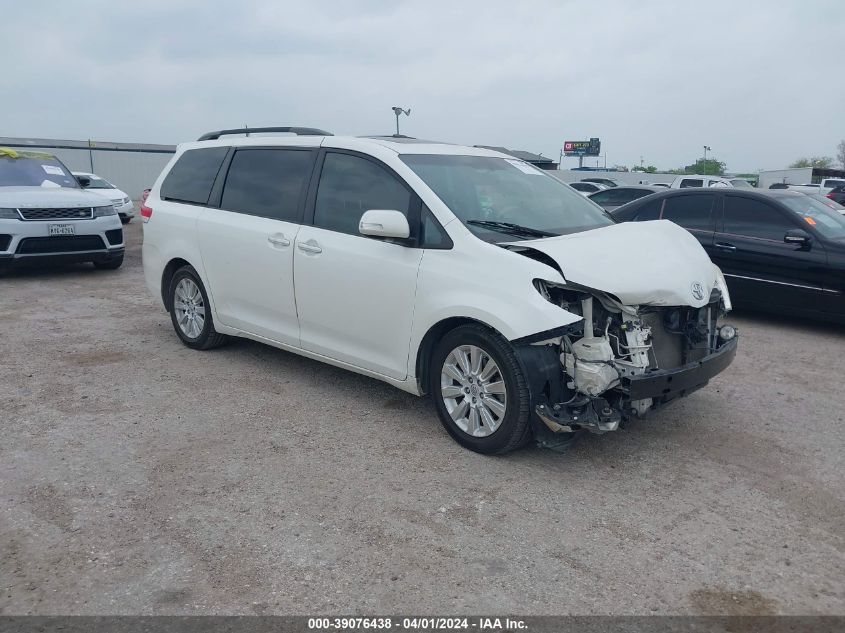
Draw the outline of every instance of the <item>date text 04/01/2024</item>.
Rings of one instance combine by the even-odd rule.
[[[525,621],[518,619],[491,617],[480,617],[471,619],[466,617],[428,617],[405,617],[401,618],[379,617],[342,617],[334,618],[326,617],[308,618],[307,624],[309,630],[320,631],[329,631],[388,630],[392,629],[414,631],[464,630],[493,631],[505,631],[524,630],[528,628]]]

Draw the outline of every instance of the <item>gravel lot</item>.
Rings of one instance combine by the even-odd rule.
[[[737,362],[706,389],[619,433],[587,437],[564,456],[532,448],[499,459],[480,456],[459,448],[444,432],[427,402],[363,377],[243,340],[212,352],[194,352],[180,345],[165,314],[147,294],[140,268],[140,224],[130,224],[126,264],[117,272],[97,271],[90,266],[12,273],[0,279],[0,432],[0,614],[350,613],[649,614],[654,613],[845,614],[845,504],[843,360],[845,329],[751,314],[732,315],[743,336]]]

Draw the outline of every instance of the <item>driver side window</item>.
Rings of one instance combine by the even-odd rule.
[[[410,205],[411,195],[408,189],[392,174],[374,162],[354,155],[328,152],[325,157],[316,199],[314,214],[314,226],[334,231],[355,235],[359,235],[359,221],[364,212],[375,209],[400,211],[407,216]]]

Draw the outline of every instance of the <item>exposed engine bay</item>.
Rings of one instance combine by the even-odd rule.
[[[531,344],[553,348],[557,356],[562,377],[558,386],[547,384],[541,397],[536,399],[535,412],[548,430],[556,434],[569,434],[582,430],[599,433],[616,430],[627,418],[644,416],[649,410],[704,386],[709,379],[732,361],[736,346],[736,330],[730,325],[718,326],[718,319],[728,311],[719,288],[712,289],[709,301],[700,308],[685,306],[627,306],[607,293],[537,280],[534,285],[545,298],[568,312],[582,316],[582,320],[567,327],[561,336]]]

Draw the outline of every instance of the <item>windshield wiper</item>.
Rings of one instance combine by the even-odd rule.
[[[555,236],[558,234],[516,224],[515,223],[485,220],[470,219],[464,223],[490,229],[519,236],[532,237],[550,237]]]

